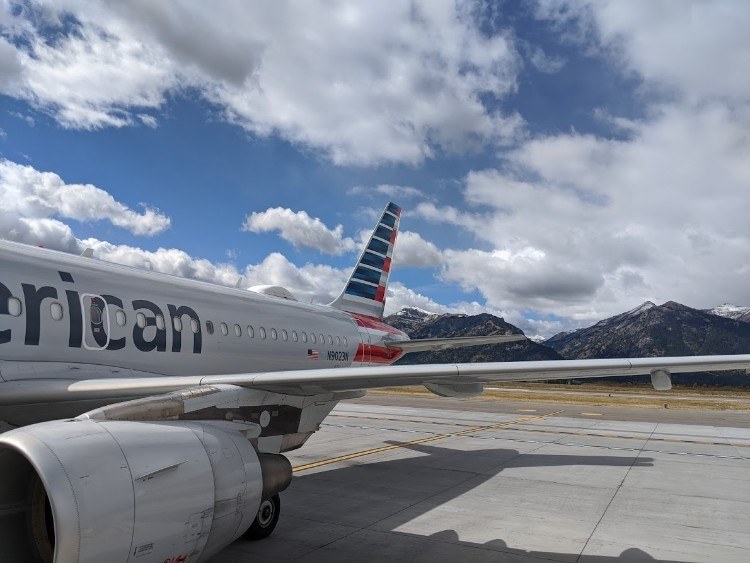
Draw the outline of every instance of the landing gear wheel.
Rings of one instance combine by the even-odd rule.
[[[277,494],[262,502],[254,521],[248,530],[244,533],[242,537],[247,540],[258,540],[268,537],[274,530],[278,522],[280,514],[280,496]]]

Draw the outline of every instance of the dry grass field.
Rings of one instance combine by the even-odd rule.
[[[545,383],[519,383],[502,382],[494,384],[486,384],[484,393],[475,399],[484,400],[542,402],[596,406],[622,406],[661,409],[661,408],[715,410],[750,411],[750,388],[718,388],[676,387],[667,392],[657,392],[649,385],[597,382],[576,385]],[[387,388],[370,391],[370,393],[428,396],[433,395],[422,386]]]

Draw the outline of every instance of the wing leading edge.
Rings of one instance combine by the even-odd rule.
[[[473,386],[493,381],[530,381],[641,375],[651,374],[655,387],[662,389],[670,388],[664,381],[672,373],[750,369],[750,355],[739,355],[645,358],[504,362],[457,364],[431,364],[377,367],[365,367],[199,376],[161,377],[87,380],[66,384],[67,398],[111,397],[145,395],[168,392],[201,385],[233,385],[295,395],[312,395],[321,393],[409,385],[430,385]]]

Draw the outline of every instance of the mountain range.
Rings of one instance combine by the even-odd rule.
[[[724,317],[745,322],[750,322],[750,307],[745,307],[728,304],[723,304],[723,305],[709,309],[704,310],[705,312]]]
[[[541,343],[531,341],[409,354],[397,362],[404,364],[502,361],[603,358],[696,355],[738,354],[750,353],[750,308],[726,305],[706,310],[694,309],[670,300],[662,305],[646,302],[629,311],[603,320],[589,327],[557,334]],[[415,308],[407,308],[384,319],[388,323],[404,331],[412,338],[429,338],[486,335],[502,333],[524,334],[519,328],[491,314],[470,315],[452,314],[441,315]],[[690,374],[675,374],[674,383],[689,384],[730,385],[750,386],[750,376],[742,372],[726,372],[718,375],[710,373]]]
[[[478,336],[498,334],[523,334],[522,330],[498,317],[485,313],[477,315],[451,314],[438,315],[414,308],[408,308],[383,319],[386,323],[405,332],[415,339],[466,336]],[[408,354],[397,362],[402,364],[477,362],[563,359],[559,353],[548,347],[528,340],[501,344],[487,345]]]

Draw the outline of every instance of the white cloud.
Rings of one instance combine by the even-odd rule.
[[[238,0],[172,5],[141,1],[126,3],[69,0],[60,2],[42,1],[11,14],[9,5],[1,9],[0,31],[15,41],[0,44],[0,67],[14,70],[12,83],[0,85],[6,93],[26,100],[54,116],[66,128],[122,127],[142,121],[143,110],[162,108],[167,94],[190,89],[221,108],[225,118],[260,136],[277,135],[299,145],[319,150],[335,163],[368,165],[386,162],[417,164],[441,150],[464,152],[470,145],[511,140],[524,123],[517,114],[505,115],[484,106],[481,97],[487,93],[498,99],[515,90],[518,58],[509,34],[499,33],[490,37],[480,31],[474,20],[472,2],[456,4],[450,0],[372,3],[318,2],[297,3],[279,2],[256,4]]]
[[[439,223],[444,223],[457,225],[469,230],[475,231],[481,229],[483,224],[492,219],[492,216],[486,214],[482,215],[463,211],[453,206],[445,205],[441,206],[431,202],[421,202],[414,210],[414,215],[432,222]]]
[[[540,47],[529,45],[527,48],[527,55],[532,65],[540,72],[552,74],[560,71],[565,66],[566,62],[564,58],[557,56],[551,56],[544,52]]]
[[[436,267],[440,265],[443,259],[441,251],[432,243],[423,239],[418,233],[407,231],[401,231],[398,236],[394,250],[393,261],[395,267],[416,267],[423,268]]]
[[[12,91],[16,86],[18,81],[22,75],[23,68],[16,49],[4,38],[0,35],[0,92],[5,92]]]
[[[15,88],[6,89],[6,93],[26,99],[33,104],[50,112],[63,126],[78,129],[92,129],[111,126],[120,127],[134,123],[132,109],[157,108],[163,104],[165,93],[177,86],[178,78],[172,65],[159,45],[141,41],[137,36],[118,32],[125,29],[114,27],[107,28],[90,21],[76,28],[76,32],[54,42],[47,42],[40,35],[26,33],[23,37],[29,41],[29,49],[18,48],[17,56],[23,68]]]
[[[358,245],[353,239],[343,236],[343,225],[338,225],[331,230],[318,218],[312,218],[304,211],[295,212],[290,209],[278,207],[279,208],[270,208],[263,212],[254,212],[246,216],[241,230],[257,233],[270,232],[278,232],[280,237],[298,248],[302,246],[312,248],[325,253],[338,255],[356,249]]]
[[[137,117],[142,123],[148,127],[152,128],[156,128],[158,123],[156,118],[154,116],[147,114],[138,114]]]
[[[91,221],[106,220],[137,235],[155,235],[170,227],[170,219],[156,210],[145,208],[142,213],[138,213],[113,198],[109,193],[90,184],[67,184],[56,174],[49,172],[41,172],[30,166],[22,165],[6,160],[0,160],[0,206],[4,212],[28,219],[50,218],[55,216],[74,219],[80,221]]]
[[[243,277],[242,288],[257,285],[277,285],[288,288],[301,302],[328,303],[335,299],[343,288],[351,272],[351,268],[335,268],[325,265],[308,263],[301,266],[295,265],[280,253],[271,253],[257,264],[251,264],[242,269],[228,263],[214,263],[206,259],[194,258],[182,250],[160,248],[153,252],[126,245],[116,245],[94,239],[78,241],[77,246],[81,249],[88,247],[93,249],[95,258],[107,261],[233,287],[239,278]],[[387,315],[407,306],[417,306],[434,312],[449,312],[454,310],[439,304],[399,283],[390,283],[386,301]]]
[[[460,284],[466,290],[479,290],[489,306],[502,310],[535,310],[543,314],[555,314],[580,323],[589,322],[633,307],[646,300],[661,302],[672,299],[701,308],[723,301],[749,303],[750,297],[745,271],[750,263],[750,234],[747,229],[747,211],[750,207],[750,158],[750,146],[746,133],[750,126],[750,107],[731,110],[720,104],[703,104],[698,110],[666,105],[652,121],[636,123],[630,140],[616,141],[573,133],[539,138],[528,141],[506,156],[503,170],[474,171],[466,177],[465,198],[473,206],[481,206],[482,214],[425,204],[417,208],[423,218],[460,225],[497,250],[490,252],[473,249],[443,251],[442,279]]]
[[[407,307],[416,307],[430,312],[442,314],[447,313],[456,312],[456,310],[436,302],[430,298],[411,289],[399,282],[391,282],[388,287],[384,315],[386,316],[397,312]]]
[[[14,211],[9,212],[2,210],[0,214],[0,238],[31,245],[74,253],[80,253],[83,249],[69,226],[56,219],[44,218],[31,218],[21,217]]]
[[[148,251],[140,248],[127,245],[116,245],[108,242],[95,239],[86,239],[79,242],[82,248],[92,248],[94,252],[94,257],[103,260],[148,270],[201,280],[228,286],[233,286],[241,274],[232,264],[216,264],[204,259],[194,258],[182,250],[159,248],[155,251]]]
[[[287,288],[301,301],[308,302],[327,303],[335,299],[342,290],[349,276],[351,268],[339,269],[324,265],[309,263],[299,267],[290,262],[286,257],[279,253],[270,253],[260,264],[247,266],[245,270],[245,276],[250,285],[266,284],[279,285]]]
[[[712,2],[696,1],[674,2],[667,0],[630,0],[626,2],[614,0],[577,1],[563,0],[544,0],[539,3],[538,16],[566,26],[577,24],[579,28],[576,39],[603,51],[628,69],[643,77],[650,85],[674,90],[678,95],[693,101],[710,98],[748,100],[748,79],[746,70],[750,64],[750,44],[747,40],[747,31],[750,27],[750,6],[745,2],[721,1]]]

